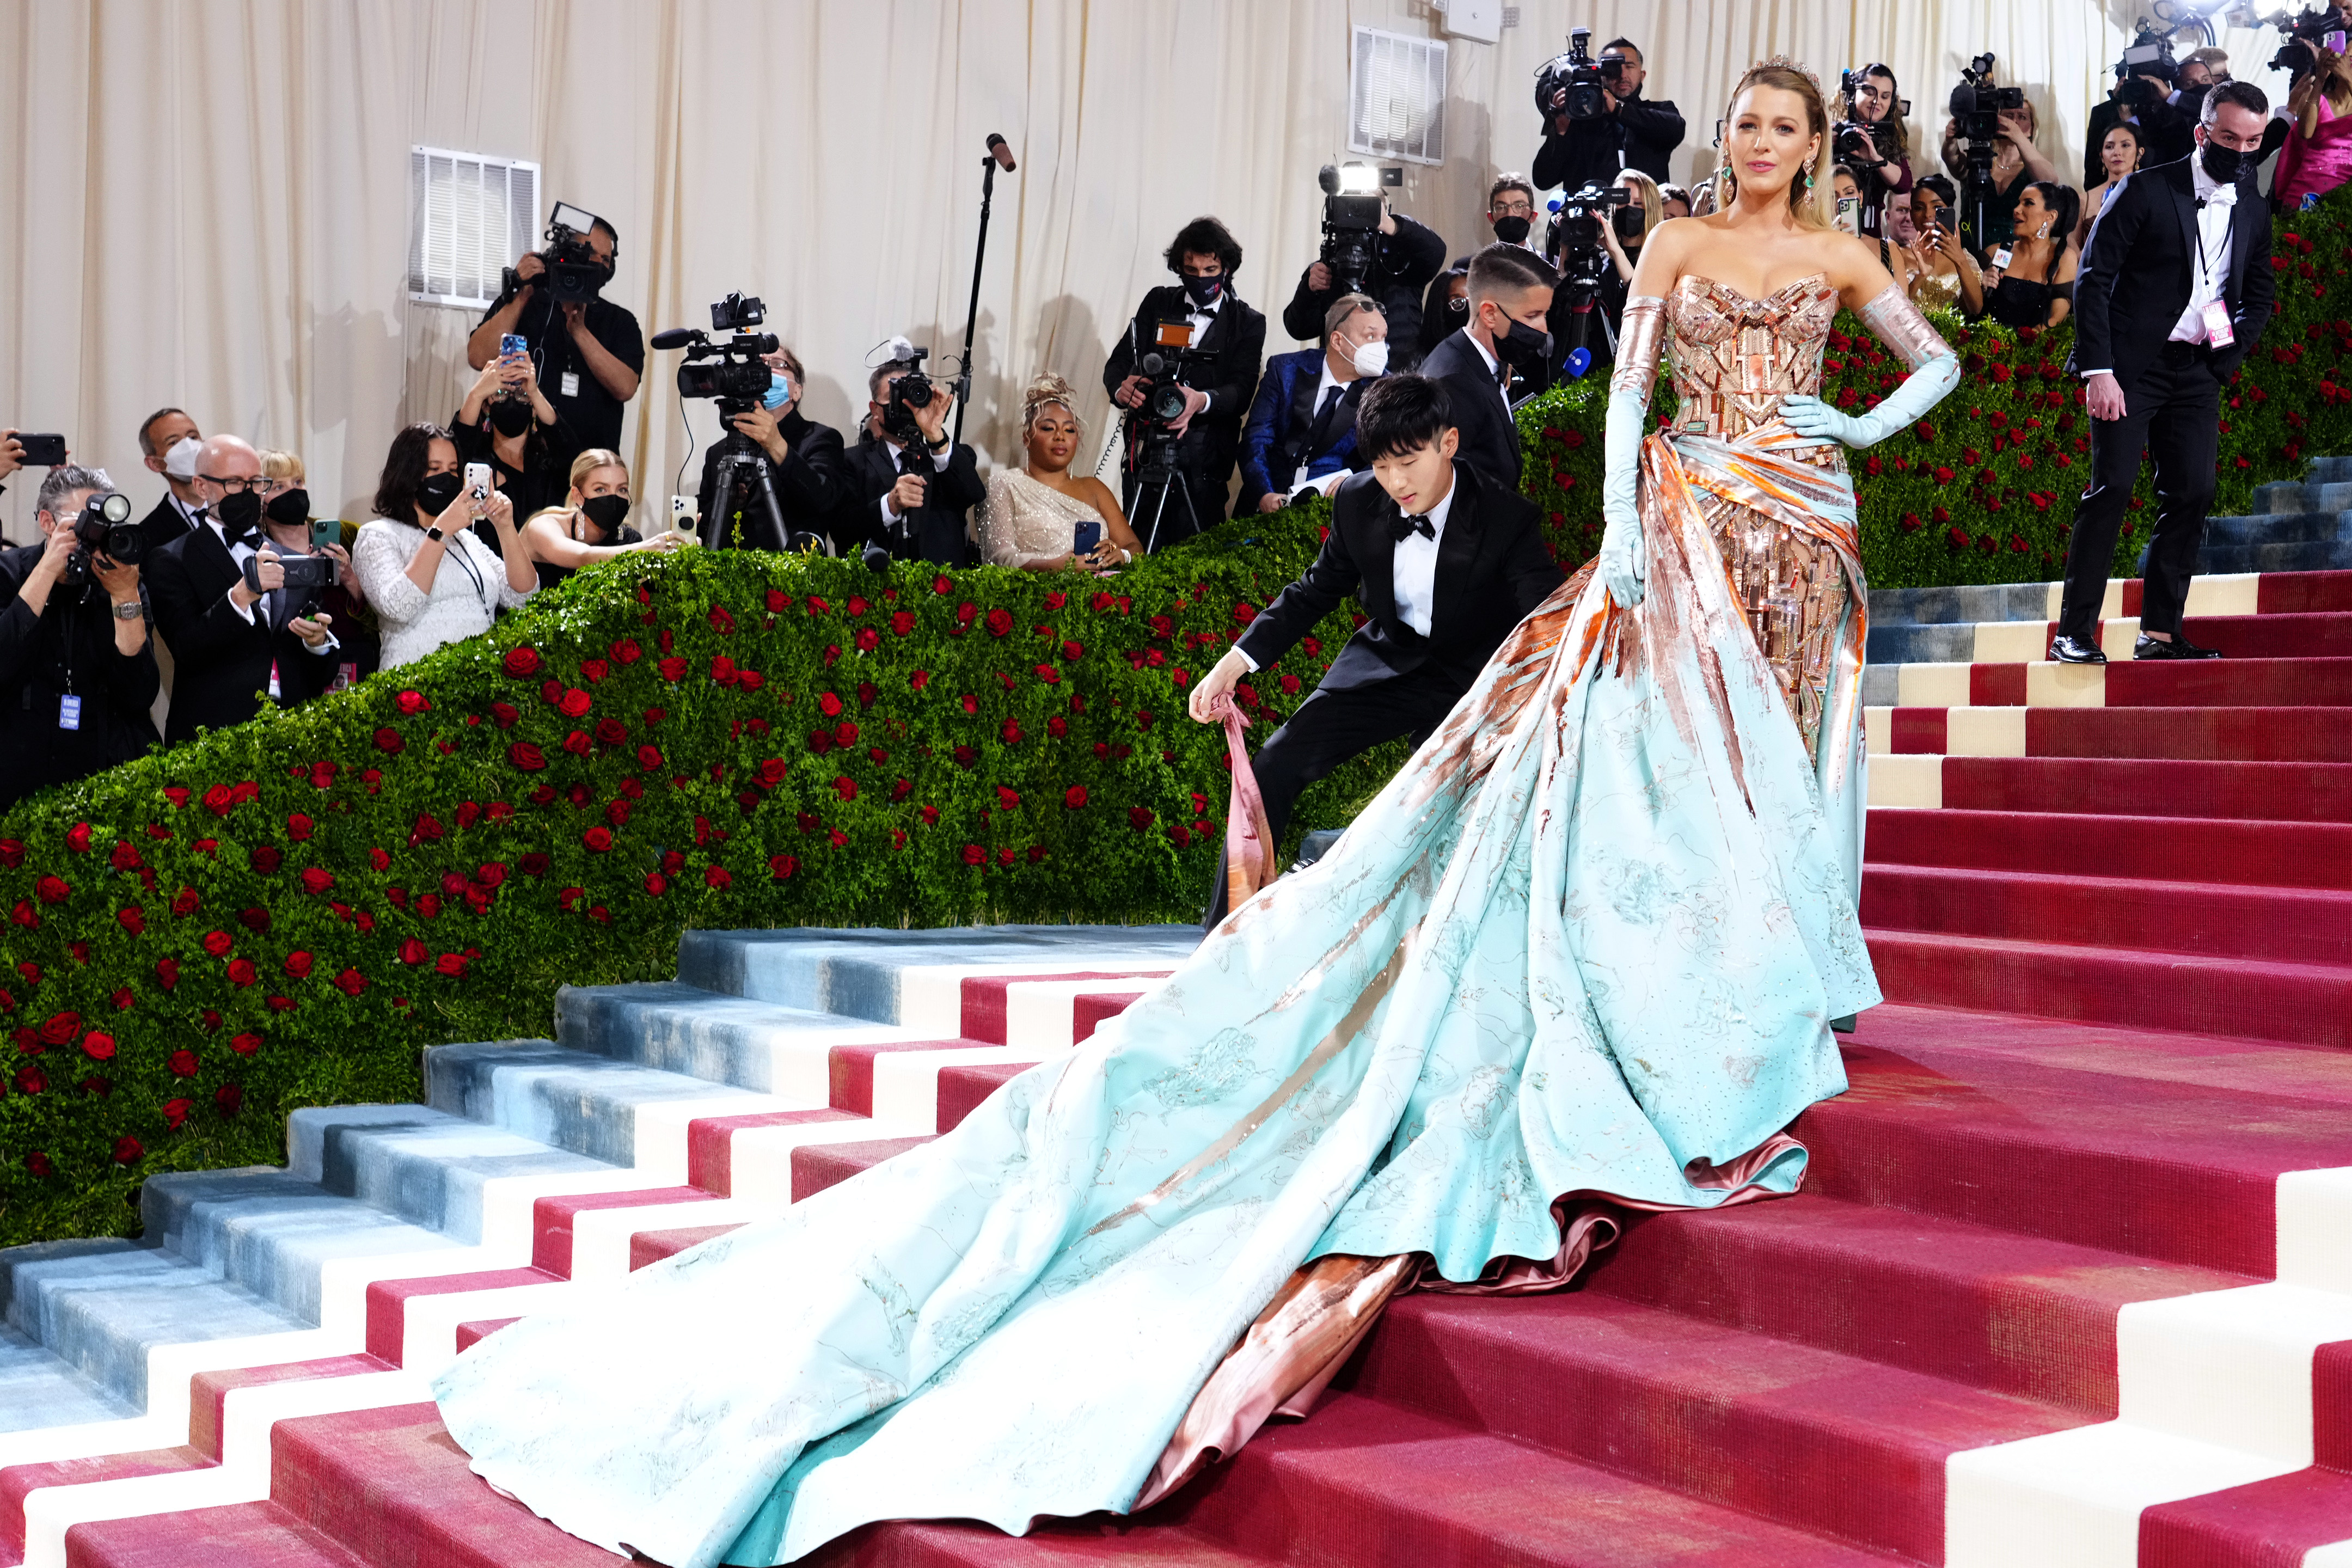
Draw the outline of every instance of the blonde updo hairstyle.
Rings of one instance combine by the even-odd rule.
[[[1079,437],[1083,439],[1085,426],[1078,410],[1076,391],[1063,377],[1049,372],[1035,376],[1024,390],[1022,405],[1021,434],[1025,443],[1037,418],[1045,408],[1057,405],[1063,408],[1078,426]]]
[[[1754,88],[1769,88],[1793,92],[1804,100],[1809,134],[1819,136],[1819,145],[1803,175],[1790,181],[1788,196],[1790,212],[1803,226],[1824,230],[1834,228],[1835,198],[1832,176],[1835,163],[1830,113],[1821,88],[1811,75],[1790,63],[1774,59],[1749,68],[1732,91],[1723,121],[1725,141],[1722,163],[1716,174],[1717,211],[1728,210],[1737,193],[1738,176],[1732,166],[1728,140],[1741,98]]]

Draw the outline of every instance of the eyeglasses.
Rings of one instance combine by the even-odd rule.
[[[1535,209],[1531,202],[1522,201],[1497,203],[1492,209],[1496,213],[1505,216],[1532,216]]]
[[[250,479],[223,478],[200,473],[197,477],[221,488],[225,494],[235,494],[248,490],[257,493],[265,492],[273,482],[268,479],[257,476]]]

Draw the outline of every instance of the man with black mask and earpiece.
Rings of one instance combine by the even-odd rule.
[[[204,443],[197,456],[194,489],[201,507],[200,526],[146,559],[142,571],[157,627],[174,660],[176,675],[164,735],[167,746],[190,738],[199,727],[220,729],[253,717],[273,682],[273,673],[294,658],[331,659],[337,646],[326,625],[313,618],[284,616],[285,569],[262,535],[267,480],[256,448],[236,437],[217,435]]]
[[[1539,382],[1551,356],[1551,337],[1545,325],[1558,276],[1538,258],[1516,246],[1498,242],[1475,254],[1467,269],[1469,312],[1464,329],[1441,342],[1422,363],[1421,374],[1444,382],[1460,441],[1458,456],[1509,491],[1518,489],[1522,455],[1512,413],[1510,387],[1514,373],[1529,384]]]

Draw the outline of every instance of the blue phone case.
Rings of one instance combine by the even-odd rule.
[[[1073,550],[1075,553],[1083,555],[1091,552],[1098,546],[1103,533],[1103,525],[1098,521],[1087,521],[1076,524],[1075,531]]]

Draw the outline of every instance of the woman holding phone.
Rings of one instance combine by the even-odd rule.
[[[628,469],[620,454],[606,448],[589,448],[572,460],[565,505],[542,510],[526,521],[520,533],[534,560],[540,586],[551,588],[583,567],[635,552],[662,552],[676,549],[684,542],[679,534],[666,531],[647,540],[625,523],[632,506]]]
[[[1956,194],[1948,178],[1933,174],[1918,180],[1910,196],[1911,216],[1919,239],[1906,256],[1908,295],[1922,309],[1959,309],[1972,319],[1983,313],[1985,298],[1984,279],[1974,257],[1961,240],[1958,224],[1951,210]]]
[[[974,521],[981,555],[986,563],[1038,571],[1073,570],[1103,572],[1123,565],[1142,550],[1111,490],[1098,479],[1069,473],[1082,433],[1073,387],[1060,376],[1047,372],[1033,380],[1024,395],[1022,436],[1028,461],[1023,469],[996,468],[989,477],[985,498]]]
[[[489,485],[487,467],[474,466],[474,483],[461,471],[455,438],[446,428],[421,422],[399,431],[390,447],[373,501],[378,519],[362,527],[353,553],[358,579],[381,617],[383,668],[408,664],[444,646],[488,630],[499,609],[518,607],[539,585],[531,556],[517,534],[512,501]],[[472,524],[486,517],[499,539],[496,551],[475,535]]]
[[[460,463],[486,462],[493,470],[493,484],[511,500],[517,518],[528,518],[545,509],[564,504],[567,468],[581,442],[541,389],[530,355],[514,345],[520,341],[509,334],[507,349],[483,368],[451,423]],[[475,526],[476,535],[494,549],[499,548],[496,531],[485,521]]]
[[[371,614],[362,616],[366,599],[352,562],[342,542],[345,526],[334,519],[312,519],[303,459],[291,452],[266,449],[257,454],[265,479],[263,529],[269,551],[282,557],[317,552],[334,562],[333,582],[316,591],[308,617],[327,625],[339,646],[331,657],[334,668],[324,689],[339,691],[379,668],[382,653]]]

